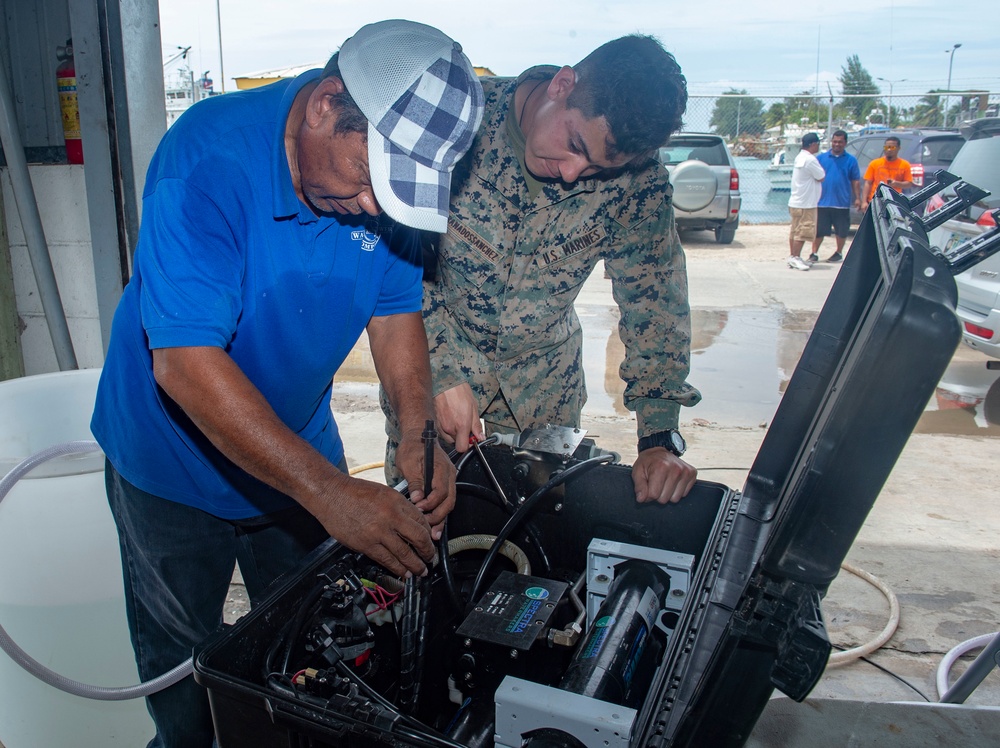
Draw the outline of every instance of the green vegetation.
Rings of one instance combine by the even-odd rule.
[[[760,99],[748,96],[748,92],[744,89],[728,89],[721,97],[717,99],[711,117],[710,124],[713,131],[731,140],[740,135],[759,135],[763,133],[765,127],[763,113],[763,103]]]
[[[858,98],[844,99],[844,106],[849,114],[849,118],[857,122],[864,122],[872,110],[877,109],[880,101],[877,97],[881,93],[871,76],[861,63],[859,56],[855,54],[849,57],[838,79],[842,87],[842,94]]]
[[[767,104],[760,98],[750,96],[745,89],[730,88],[715,100],[710,119],[710,129],[737,145],[737,154],[767,156],[772,138],[765,136],[767,130],[782,132],[790,125],[801,125],[822,132],[831,120],[835,127],[845,127],[852,122],[860,126],[875,124],[896,127],[942,127],[944,122],[944,108],[948,108],[947,122],[951,124],[986,111],[988,104],[988,92],[976,91],[950,95],[944,89],[933,89],[912,105],[916,97],[912,94],[892,96],[892,89],[884,93],[861,62],[859,55],[855,54],[847,58],[839,77],[840,91],[829,88],[827,93],[818,95],[812,91],[802,91]]]

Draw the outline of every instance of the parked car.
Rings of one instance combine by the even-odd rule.
[[[933,249],[947,254],[961,243],[978,236],[996,226],[992,212],[1000,207],[1000,118],[973,120],[962,127],[968,139],[952,162],[949,171],[962,179],[992,193],[930,232],[929,243]],[[968,345],[1000,359],[1000,254],[995,254],[955,277],[959,295],[957,312],[963,323],[963,339]],[[928,200],[924,213],[930,213],[942,207],[955,198],[955,190],[950,186]]]
[[[722,244],[732,244],[739,222],[741,199],[738,171],[728,146],[723,138],[716,134],[684,132],[673,135],[667,145],[659,149],[658,158],[669,173],[674,190],[673,197],[676,221],[679,229],[698,230],[713,230],[717,241]]]
[[[956,155],[966,140],[958,130],[944,129],[918,128],[875,131],[849,137],[846,150],[857,158],[863,181],[866,169],[872,160],[883,155],[883,146],[888,136],[898,137],[900,141],[899,157],[909,162],[915,187],[907,192],[919,190],[934,173],[942,169],[949,169]],[[861,216],[852,206],[851,213],[852,224],[860,223]],[[922,206],[914,206],[915,212],[919,212]]]

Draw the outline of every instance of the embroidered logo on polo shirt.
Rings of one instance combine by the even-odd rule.
[[[478,253],[495,265],[500,258],[502,254],[494,247],[470,228],[456,219],[453,215],[448,218],[448,232],[453,234],[458,237],[470,246]]]
[[[372,233],[366,230],[355,230],[351,232],[352,240],[361,242],[361,248],[365,251],[373,251],[380,238],[380,235]]]
[[[539,254],[539,265],[546,266],[564,260],[599,243],[607,235],[601,227],[594,227],[577,235],[565,242],[553,248],[546,249]]]

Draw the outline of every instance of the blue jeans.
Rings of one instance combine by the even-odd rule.
[[[223,623],[223,608],[237,560],[252,604],[258,603],[267,587],[284,573],[294,568],[309,552],[329,537],[322,525],[301,506],[246,520],[223,520],[206,512],[145,493],[122,478],[110,463],[106,462],[106,489],[119,536],[129,629],[141,680],[145,682],[175,667],[192,656],[192,649]],[[178,683],[147,697],[147,706],[158,732],[146,748],[211,748],[215,739],[207,693],[190,675]],[[346,462],[338,466],[346,473]]]

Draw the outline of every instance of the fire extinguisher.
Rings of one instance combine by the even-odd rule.
[[[77,91],[77,84],[73,53],[72,40],[68,39],[65,46],[57,47],[57,58],[60,62],[56,70],[57,84],[68,164],[83,164],[83,154],[80,119]]]

